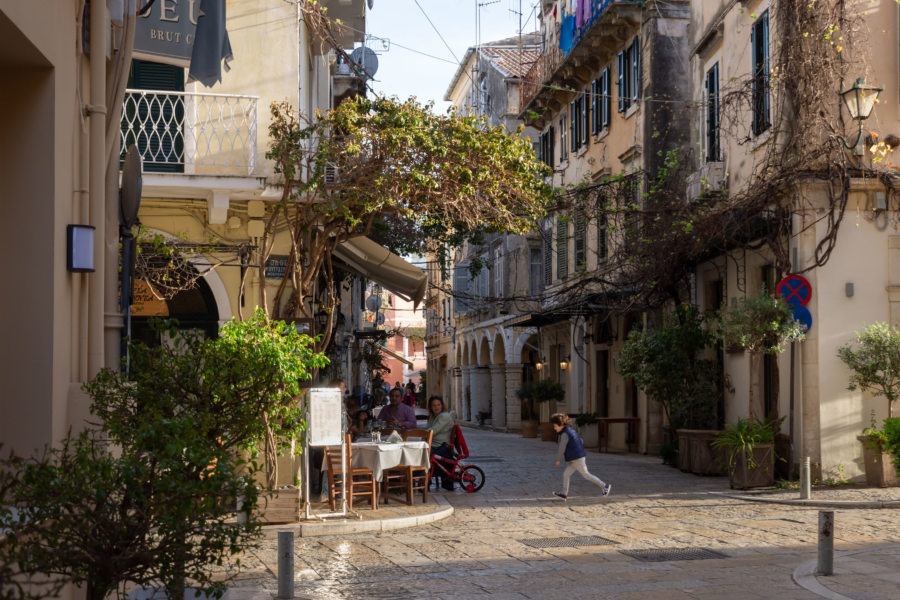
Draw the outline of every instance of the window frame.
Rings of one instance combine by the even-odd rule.
[[[706,73],[706,150],[705,154],[706,162],[721,162],[721,131],[720,112],[719,63],[715,62]]]
[[[768,11],[765,11],[753,25],[751,31],[751,41],[752,115],[751,129],[754,135],[760,135],[771,127],[770,108],[770,91],[769,87],[770,67],[769,34],[769,18]]]

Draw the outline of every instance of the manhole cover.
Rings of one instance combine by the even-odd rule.
[[[524,539],[519,541],[524,544],[537,548],[566,547],[605,545],[617,544],[617,542],[598,536],[575,536],[573,537],[547,538]]]
[[[699,560],[721,558],[727,558],[726,555],[708,549],[700,548],[678,548],[674,549],[659,549],[637,550],[620,550],[621,553],[644,562],[659,562],[689,560]]]

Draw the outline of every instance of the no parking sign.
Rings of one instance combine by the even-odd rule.
[[[805,305],[810,301],[812,294],[812,289],[810,283],[804,277],[795,274],[786,276],[777,284],[776,289],[777,294],[792,308],[795,320],[800,322],[803,327],[804,332],[808,331],[812,325],[812,315]]]

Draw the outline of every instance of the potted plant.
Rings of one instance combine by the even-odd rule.
[[[522,436],[526,438],[533,438],[537,437],[538,423],[538,414],[536,410],[534,392],[534,382],[524,382],[517,392],[517,395],[521,402],[521,418]]]
[[[888,450],[887,423],[892,420],[892,405],[900,394],[900,330],[885,323],[875,323],[856,333],[858,346],[855,350],[849,343],[838,349],[838,356],[851,370],[848,389],[852,391],[859,389],[885,398],[887,417],[884,422],[885,430],[878,430],[874,410],[871,417],[871,424],[857,439],[863,444],[863,456],[867,485],[883,487],[900,485],[900,481],[892,465],[892,457]]]
[[[684,304],[664,316],[662,325],[644,330],[632,330],[627,338],[617,365],[618,372],[624,377],[633,379],[637,387],[662,406],[670,429],[677,435],[677,440],[671,439],[667,449],[667,460],[671,461],[677,456],[679,466],[683,471],[701,474],[712,474],[721,472],[709,445],[714,435],[718,433],[715,427],[718,421],[717,406],[729,384],[715,360],[704,358],[705,350],[715,342],[696,306]]]
[[[524,383],[518,392],[519,398],[523,400],[523,437],[535,437],[539,413],[535,405],[552,401],[560,401],[564,399],[565,391],[562,385],[548,379]],[[556,439],[556,435],[549,423],[541,423],[541,439],[545,441],[552,441]],[[534,436],[526,435],[525,422],[526,411],[529,418],[534,424]]]
[[[585,447],[590,448],[599,447],[599,441],[598,414],[595,412],[578,414],[575,418],[575,422]]]
[[[711,443],[712,447],[722,451],[730,479],[731,489],[741,489],[770,486],[774,484],[774,429],[771,423],[758,421],[752,417],[748,419],[739,419],[736,423],[726,425],[725,429],[714,438]]]

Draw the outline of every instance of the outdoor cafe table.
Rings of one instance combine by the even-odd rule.
[[[352,442],[352,467],[372,469],[377,481],[382,481],[384,470],[400,465],[420,466],[427,466],[429,459],[429,448],[426,441],[409,441],[392,443],[383,441],[378,443],[369,441]]]

